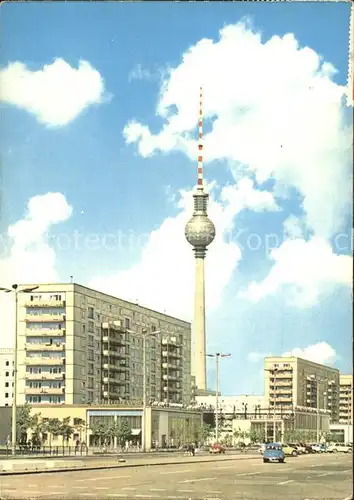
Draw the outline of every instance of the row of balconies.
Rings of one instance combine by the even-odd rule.
[[[34,322],[44,322],[48,323],[49,322],[65,322],[66,318],[65,314],[59,313],[61,314],[48,314],[32,315],[26,314],[25,318],[25,322],[27,323]]]
[[[275,397],[270,397],[270,401],[272,402],[277,401],[275,402],[280,402],[284,401],[285,402],[292,401],[292,395],[288,395],[288,396],[283,395],[282,397],[278,397],[274,398]]]
[[[66,335],[66,329],[27,329],[26,332],[26,336],[29,337],[37,337],[41,336],[46,337],[62,337]]]
[[[182,366],[171,362],[163,362],[162,364],[162,368],[165,369],[172,369],[177,370],[182,368]]]
[[[36,388],[25,387],[25,394],[36,395],[38,394],[43,395],[47,394],[50,395],[60,395],[64,393],[65,393],[65,388],[50,388],[46,387]]]
[[[64,364],[65,364],[65,358],[61,358],[41,357],[34,357],[32,358],[26,358],[25,361],[25,365],[55,365],[60,366]]]
[[[60,352],[65,350],[65,344],[59,343],[55,343],[51,344],[49,343],[26,343],[25,346],[25,350],[30,351],[49,351]]]
[[[46,374],[38,373],[36,374],[26,373],[25,378],[27,380],[62,380],[66,377],[64,373],[57,374],[59,373],[53,374],[55,373],[44,373]]]
[[[164,375],[163,374],[162,379],[166,381],[168,380],[175,381],[180,379],[180,377],[175,376],[177,375],[170,374],[172,375],[168,374],[170,375]]]

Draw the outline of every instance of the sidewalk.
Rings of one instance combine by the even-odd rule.
[[[40,461],[22,460],[13,460],[0,461],[0,476],[11,475],[62,472],[118,468],[127,468],[132,467],[181,464],[197,462],[200,463],[250,459],[259,457],[259,454],[239,455],[231,454],[227,455],[211,456],[202,455],[193,457],[188,456],[170,457],[149,457],[137,459],[122,456],[114,458],[104,458],[88,461],[80,460],[56,459]],[[119,463],[119,459],[126,460]]]

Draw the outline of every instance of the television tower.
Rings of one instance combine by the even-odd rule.
[[[207,247],[215,239],[215,227],[212,221],[207,216],[208,194],[204,191],[203,174],[203,115],[202,111],[203,97],[202,87],[200,89],[199,139],[198,142],[198,168],[197,189],[193,196],[194,200],[194,209],[193,216],[186,225],[185,230],[185,236],[187,240],[193,247],[196,261],[195,270],[194,320],[192,327],[192,334],[194,349],[192,360],[192,374],[195,376],[196,388],[204,392],[207,388],[206,381],[206,340],[205,317],[205,290],[204,267],[204,260],[206,255]]]

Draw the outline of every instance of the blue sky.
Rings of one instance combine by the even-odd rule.
[[[6,279],[24,281],[68,280],[74,274],[75,280],[190,320],[193,279],[193,255],[184,240],[183,226],[190,213],[190,195],[196,179],[196,132],[199,84],[205,86],[205,177],[210,184],[211,208],[219,238],[210,249],[207,262],[208,349],[233,352],[221,370],[224,393],[261,392],[262,355],[283,353],[299,348],[309,358],[332,363],[343,371],[351,370],[352,362],[348,346],[351,338],[350,289],[352,264],[350,242],[351,212],[349,184],[351,111],[345,100],[348,59],[349,4],[155,3],[72,3],[3,4],[1,11],[2,44],[0,54],[1,113],[5,125],[1,131],[3,175],[2,233],[4,245],[2,268]],[[16,224],[14,240],[7,239],[8,226]],[[116,236],[113,250],[107,246],[107,234]],[[89,235],[97,240],[95,245],[87,245]],[[28,201],[39,196],[31,208]],[[80,245],[73,243],[80,232]],[[213,386],[213,366],[209,383]]]

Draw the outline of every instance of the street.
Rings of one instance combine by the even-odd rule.
[[[294,458],[287,458],[285,464],[263,464],[261,456],[245,460],[223,461],[200,463],[171,464],[162,466],[126,467],[104,470],[53,473],[0,477],[0,499],[6,499],[85,499],[146,499],[195,500],[199,499],[216,500],[240,499],[245,500],[278,500],[285,498],[295,500],[348,500],[352,498],[352,457],[347,455],[324,455],[307,455]]]

